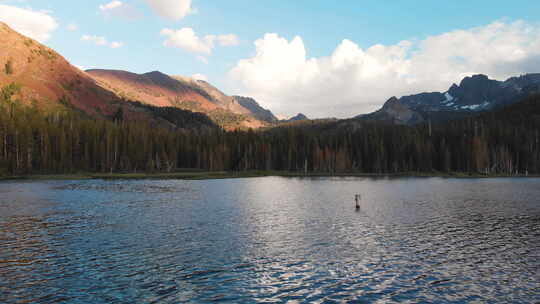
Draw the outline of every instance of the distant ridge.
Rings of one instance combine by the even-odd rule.
[[[309,118],[305,115],[301,113],[298,113],[298,114],[288,119],[284,120],[281,121],[284,122],[291,122],[298,121],[309,120]]]
[[[479,74],[464,78],[459,85],[454,84],[445,92],[422,93],[399,98],[393,97],[388,100],[380,110],[369,114],[356,116],[358,119],[390,122],[397,124],[411,125],[429,120],[434,122],[443,121],[469,116],[476,113],[488,111],[517,102],[530,95],[540,91],[540,74],[528,74],[510,78],[505,81],[490,80],[486,75]]]
[[[241,105],[232,97],[226,95],[206,81],[178,75],[168,75],[158,71],[141,74],[132,73],[127,71],[113,70],[94,69],[85,71],[91,76],[103,87],[114,92],[119,96],[146,104],[162,107],[172,107],[207,114],[217,123],[228,129],[245,128],[257,128],[265,126],[267,122],[259,117],[259,113]]]
[[[234,99],[242,106],[247,109],[257,118],[264,121],[271,123],[277,122],[278,120],[277,118],[271,111],[260,106],[253,98],[240,96],[233,96]]]

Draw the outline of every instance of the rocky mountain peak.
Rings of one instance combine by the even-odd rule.
[[[489,77],[483,74],[477,74],[475,75],[466,77],[461,81],[460,86],[460,87],[473,85],[488,81],[489,81]]]
[[[505,86],[512,86],[516,88],[516,89],[520,89],[528,86],[540,84],[540,73],[535,73],[537,74],[529,74],[521,75],[516,77],[512,77],[507,80],[502,84]]]
[[[398,103],[399,105],[399,99],[396,97],[394,96],[392,97],[386,101],[384,105],[383,104],[383,109],[386,108],[390,108],[396,106]]]
[[[395,123],[413,124],[428,119],[434,121],[442,121],[462,117],[476,113],[489,110],[516,102],[532,93],[540,92],[540,74],[529,74],[511,78],[503,82],[491,79],[487,75],[478,74],[463,78],[459,85],[454,83],[446,92],[421,93],[400,98],[392,97],[385,103],[381,109],[373,113],[360,116],[365,119],[389,121]]]
[[[243,107],[251,111],[252,115],[259,119],[270,123],[277,122],[278,120],[271,111],[260,106],[258,102],[254,99],[249,97],[239,96],[233,96],[233,100],[239,104]]]
[[[161,78],[170,77],[170,76],[163,73],[159,71],[152,71],[150,72],[144,73],[143,75],[153,78]]]
[[[288,120],[290,121],[294,121],[309,120],[309,118],[305,115],[303,113],[299,113],[293,117]]]

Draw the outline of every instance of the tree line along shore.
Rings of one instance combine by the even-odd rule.
[[[58,111],[43,112],[35,105],[29,105],[13,98],[18,88],[3,87],[0,96],[0,176],[6,177],[68,174],[74,176],[81,171],[93,176],[126,177],[161,176],[201,178],[208,176],[258,175],[253,172],[264,175],[415,175],[480,176],[531,176],[540,173],[540,97],[535,95],[508,107],[459,120],[438,124],[425,124],[405,126],[356,120],[322,121],[309,121],[261,130],[247,130],[227,131],[220,128],[176,129],[157,127],[149,123],[125,121],[121,116],[108,119],[91,118],[68,108]],[[177,172],[179,168],[189,168],[195,172]],[[211,172],[226,172],[217,174]]]

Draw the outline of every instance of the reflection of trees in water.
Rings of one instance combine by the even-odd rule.
[[[150,181],[135,182],[129,181],[111,181],[103,182],[88,181],[80,183],[74,183],[53,188],[56,190],[83,191],[119,192],[148,193],[193,192],[191,187],[176,184],[170,185],[160,185],[154,184]]]

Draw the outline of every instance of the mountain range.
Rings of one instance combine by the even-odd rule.
[[[253,104],[248,107],[244,106],[234,97],[228,96],[207,82],[187,77],[175,75],[169,75],[156,71],[143,74],[137,74],[125,71],[115,70],[92,69],[86,71],[102,88],[112,92],[121,98],[159,107],[170,107],[207,114],[214,122],[227,129],[248,128],[259,128],[267,125],[273,121],[260,116],[260,111],[266,111],[253,100]]]
[[[16,84],[21,87],[18,98],[27,103],[35,103],[44,111],[52,111],[65,108],[76,110],[91,117],[104,118],[111,118],[120,112],[125,120],[148,120],[158,125],[176,128],[186,127],[186,122],[190,121],[189,127],[196,126],[206,126],[210,127],[218,125],[229,130],[243,128],[258,128],[270,125],[277,120],[271,112],[263,108],[254,99],[228,96],[207,82],[188,77],[169,75],[156,71],[143,74],[137,74],[126,71],[95,69],[82,71],[70,63],[58,53],[36,41],[17,33],[6,24],[0,22],[0,45],[7,46],[0,49],[0,61],[2,70],[0,74],[0,87]]]
[[[133,121],[143,120],[171,128],[214,128],[218,126],[228,130],[269,127],[281,124],[310,119],[301,113],[289,119],[280,120],[269,110],[264,108],[253,98],[241,96],[228,96],[208,82],[178,75],[168,75],[157,71],[141,74],[118,70],[93,69],[82,71],[63,58],[60,54],[32,39],[19,34],[4,23],[0,22],[0,45],[9,47],[0,48],[0,87],[16,84],[21,87],[18,98],[24,102],[38,104],[44,112],[67,108],[81,112],[90,117],[113,119],[121,113],[122,119]],[[446,92],[432,92],[391,98],[376,112],[355,116],[356,120],[382,122],[394,124],[411,125],[427,122],[442,122],[466,117],[512,104],[530,95],[540,91],[540,74],[528,74],[501,81],[490,79],[485,75],[476,75],[464,78],[458,85],[454,83]]]
[[[540,74],[529,74],[510,78],[505,81],[499,81],[490,79],[485,75],[480,74],[464,78],[459,85],[454,84],[445,92],[422,93],[399,98],[393,97],[388,100],[380,110],[369,114],[356,116],[360,120],[383,121],[398,124],[411,125],[428,121],[439,122],[461,118],[496,109],[519,101],[532,94],[540,92]]]

